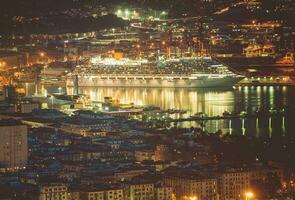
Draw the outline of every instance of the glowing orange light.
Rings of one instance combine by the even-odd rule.
[[[245,193],[246,199],[246,200],[251,199],[254,197],[254,193],[250,191],[249,191]]]

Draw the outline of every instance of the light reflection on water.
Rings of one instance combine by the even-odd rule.
[[[187,110],[190,115],[200,112],[206,113],[210,116],[222,115],[225,111],[238,113],[242,111],[253,112],[259,109],[268,110],[272,108],[277,109],[292,107],[295,102],[295,87],[264,86],[239,87],[235,89],[228,89],[220,90],[211,89],[159,88],[113,88],[91,87],[83,87],[79,88],[79,93],[88,95],[92,100],[103,101],[104,97],[109,96],[120,100],[121,103],[133,103],[137,105],[153,105],[161,107],[163,109],[176,109]],[[295,117],[295,113],[293,112],[285,117],[280,116],[269,118],[252,118],[248,119],[214,120],[206,122],[205,128],[209,132],[215,132],[218,130],[232,134],[242,134],[256,136],[262,136],[269,137],[275,135],[295,135],[291,132],[295,127],[291,117]],[[184,122],[179,125],[183,127],[200,126],[195,122]],[[57,88],[53,87],[47,87],[48,92],[57,92]],[[73,94],[73,88],[66,88],[68,94]]]
[[[137,105],[153,105],[161,107],[163,109],[180,109],[189,111],[190,114],[194,114],[198,112],[202,112],[206,113],[211,116],[215,115],[219,115],[226,111],[231,111],[235,108],[233,107],[234,101],[234,95],[232,91],[209,91],[203,90],[181,89],[175,89],[167,88],[163,89],[157,88],[91,88],[80,88],[80,92],[84,94],[89,95],[92,100],[103,101],[104,96],[110,96],[116,99],[118,99],[123,103],[128,103],[132,102]],[[68,93],[72,93],[70,88]]]
[[[286,107],[288,103],[287,95],[291,91],[283,87],[275,87],[271,86],[269,87],[241,87],[235,90],[234,89],[224,90],[200,89],[183,89],[161,88],[96,88],[88,87],[80,88],[80,93],[89,95],[92,100],[103,101],[104,97],[109,96],[118,99],[123,103],[128,103],[132,102],[138,105],[154,105],[159,106],[163,109],[173,109],[171,108],[187,110],[192,114],[199,112],[204,112],[210,116],[221,115],[225,111],[233,112],[248,111],[254,111],[261,108],[265,109]],[[69,94],[73,93],[73,88],[68,88],[67,90]]]
[[[259,109],[268,110],[272,108],[277,109],[283,108],[289,106],[295,98],[293,94],[294,88],[278,87],[271,86],[265,87],[242,87],[235,89],[220,90],[206,89],[183,89],[161,88],[85,88],[80,88],[81,93],[89,95],[92,100],[103,101],[104,96],[110,96],[119,100],[123,103],[133,102],[138,105],[155,105],[165,109],[178,109],[187,110],[190,115],[198,112],[202,112],[212,116],[221,115],[226,111],[238,113],[242,111],[253,112]],[[209,132],[215,132],[219,130],[232,134],[240,134],[270,137],[274,134],[290,134],[291,130],[286,127],[290,117],[285,118],[281,117],[276,117],[268,118],[264,117],[259,119],[253,118],[248,119],[214,120],[206,122],[205,129]],[[195,122],[184,122],[179,125],[183,127],[200,126]]]

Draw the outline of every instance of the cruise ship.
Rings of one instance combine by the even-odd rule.
[[[228,67],[221,64],[209,57],[194,57],[154,61],[142,60],[131,60],[126,58],[118,60],[111,58],[99,58],[93,58],[86,64],[77,66],[76,69],[67,76],[67,86],[70,87],[148,87],[185,88],[227,87],[232,86],[242,80],[243,76],[237,74],[230,70]]]

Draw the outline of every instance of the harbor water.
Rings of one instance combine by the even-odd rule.
[[[91,100],[99,101],[103,101],[104,97],[108,96],[120,100],[121,103],[133,103],[140,106],[147,105],[151,105],[158,106],[162,109],[178,109],[188,111],[188,115],[193,115],[200,112],[206,113],[209,116],[221,116],[224,112],[239,113],[244,111],[248,113],[254,112],[258,110],[262,110],[267,111],[273,109],[279,110],[284,109],[288,112],[283,116],[262,117],[256,118],[212,120],[206,122],[203,127],[206,131],[211,132],[222,131],[222,133],[237,134],[242,134],[250,136],[263,137],[272,137],[276,135],[295,136],[294,129],[295,131],[295,87],[277,86],[245,86],[241,87],[220,89],[167,88],[125,88],[103,87],[79,87],[79,93],[88,95]],[[186,127],[200,127],[199,122],[182,122],[177,124],[177,126]],[[55,93],[60,92],[57,86],[44,86],[49,93]],[[67,92],[67,94],[73,94],[73,88],[63,88],[62,90]],[[28,95],[32,94],[33,87],[28,87]]]
[[[182,89],[160,88],[96,88],[88,87],[80,88],[80,93],[88,95],[93,100],[103,101],[104,96],[109,96],[118,99],[123,103],[128,103],[132,102],[136,105],[153,105],[158,106],[163,109],[174,109],[187,110],[189,115],[201,112],[208,114],[210,116],[221,116],[224,112],[239,113],[243,111],[250,113],[257,110],[286,109],[288,114],[285,116],[278,116],[242,119],[210,120],[205,123],[205,130],[209,132],[215,132],[220,130],[224,133],[237,134],[243,134],[253,136],[271,137],[276,134],[281,135],[294,135],[295,125],[293,117],[295,117],[295,87],[266,86],[262,87],[260,86],[254,87],[242,87],[214,90],[216,89]],[[178,125],[184,127],[199,126],[198,122],[182,122]],[[72,89],[68,88],[70,94]]]

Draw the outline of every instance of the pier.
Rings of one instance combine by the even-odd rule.
[[[204,117],[192,116],[187,118],[183,118],[177,119],[172,120],[172,122],[176,122],[193,121],[201,121],[218,120],[224,120],[229,119],[227,120],[234,119],[239,119],[254,118],[269,117],[280,116],[284,116],[285,114],[285,112],[281,112],[283,113],[273,113],[257,114],[253,114],[237,115],[219,116],[210,116]]]
[[[258,76],[256,77],[249,77],[245,78],[234,86],[295,86],[295,81],[292,77],[288,76],[286,76],[272,77],[274,76],[266,77],[267,76],[263,77]]]
[[[280,109],[282,110],[271,110],[267,112],[262,111],[258,111],[254,113],[250,113],[242,112],[238,114],[234,114],[226,113],[224,115],[220,116],[221,115],[215,116],[207,116],[207,115],[203,113],[199,113],[195,115],[189,116],[191,117],[181,118],[177,118],[173,119],[173,118],[167,116],[163,116],[160,118],[149,119],[146,121],[153,123],[163,122],[166,123],[173,123],[191,121],[195,121],[203,123],[204,122],[214,120],[223,120],[242,119],[256,118],[271,117],[275,117],[279,116],[282,117],[286,115],[286,113],[284,109]]]

